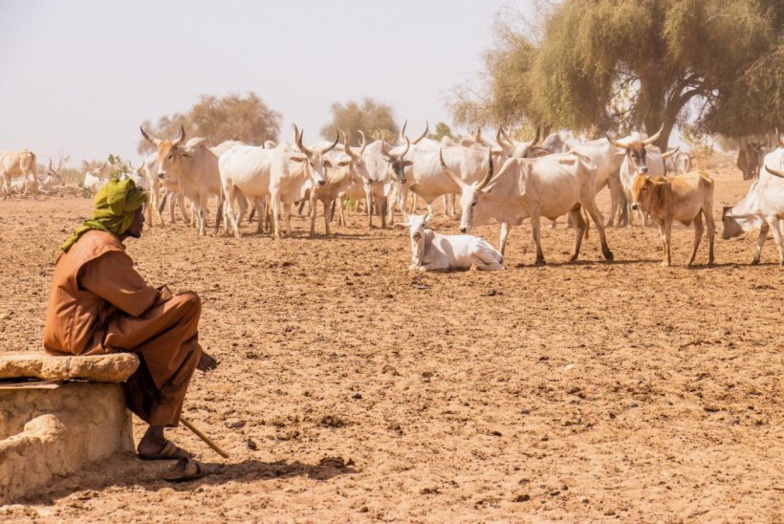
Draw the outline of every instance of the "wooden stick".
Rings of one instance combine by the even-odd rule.
[[[229,458],[229,455],[219,447],[209,438],[198,429],[191,423],[181,416],[180,421],[191,431],[220,455],[224,458]]]

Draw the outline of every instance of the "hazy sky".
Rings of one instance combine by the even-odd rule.
[[[281,139],[291,141],[291,121],[305,128],[305,143],[320,141],[319,129],[331,119],[330,104],[369,97],[392,106],[399,123],[408,118],[410,135],[421,133],[426,119],[451,123],[443,99],[453,86],[482,70],[482,53],[492,45],[493,21],[502,8],[530,9],[531,0],[400,0],[388,2],[350,0],[316,1],[182,1],[0,0],[0,150],[32,149],[45,164],[47,158],[70,153],[72,166],[84,159],[104,159],[111,152],[135,161],[141,121],[188,110],[202,94],[223,95],[253,91],[272,109],[282,113]]]

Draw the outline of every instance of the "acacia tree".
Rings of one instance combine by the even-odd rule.
[[[535,44],[524,29],[518,29],[517,50],[531,44],[534,59],[515,57],[515,46],[501,46],[502,53],[495,53],[498,65],[486,72],[497,85],[503,85],[511,67],[518,66],[520,82],[503,97],[490,89],[484,103],[501,107],[505,100],[512,101],[512,107],[503,111],[511,116],[520,107],[526,117],[557,126],[583,131],[627,130],[643,127],[649,132],[665,128],[657,144],[664,147],[674,125],[689,123],[700,131],[738,136],[763,131],[784,121],[784,5],[778,0],[566,0],[554,8],[544,23],[541,41]],[[515,103],[515,95],[524,100]]]
[[[369,98],[365,98],[359,103],[352,101],[343,104],[335,102],[331,105],[332,121],[321,129],[321,136],[326,139],[334,139],[336,131],[341,130],[345,132],[350,143],[356,144],[362,140],[359,131],[363,131],[368,140],[372,137],[380,136],[387,137],[395,137],[399,132],[399,128],[395,121],[392,106],[377,102]]]
[[[185,114],[178,113],[160,118],[154,127],[148,119],[142,125],[156,136],[163,137],[171,137],[179,134],[180,125],[183,125],[190,136],[205,137],[210,145],[216,145],[227,140],[238,140],[251,144],[260,144],[267,140],[277,141],[280,128],[281,114],[270,109],[256,94],[252,92],[245,96],[233,94],[221,98],[210,95],[202,95],[197,103]],[[148,153],[155,147],[144,139],[140,139],[137,148],[140,154]]]

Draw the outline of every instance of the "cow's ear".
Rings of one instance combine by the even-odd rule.
[[[342,161],[338,163],[338,167],[345,167],[351,164],[351,161]]]
[[[183,151],[180,151],[180,154],[185,157],[192,158],[192,154],[189,152],[185,150],[181,150]]]
[[[414,162],[407,160],[405,161],[404,162],[404,166],[412,166]]]
[[[331,162],[328,160],[324,160],[323,162],[323,166],[327,168],[331,168],[332,166]]]
[[[309,158],[305,155],[299,155],[295,154],[290,156],[291,160],[299,163],[306,162]]]
[[[622,157],[626,155],[626,151],[624,150],[625,151],[616,152],[615,155],[617,157]]]

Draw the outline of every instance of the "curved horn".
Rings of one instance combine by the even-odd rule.
[[[134,169],[131,161],[129,161],[128,164],[128,170],[132,172],[136,170]]]
[[[605,134],[605,136],[612,145],[614,146],[628,151],[628,146],[620,142],[613,139],[607,134]]]
[[[295,134],[296,143],[300,150],[307,155],[309,156],[313,153],[302,143],[302,138],[304,133],[304,129],[300,131],[297,127],[296,124],[292,124]]]
[[[647,146],[648,145],[653,144],[660,136],[663,131],[664,125],[663,123],[661,127],[652,137],[650,137],[642,142],[644,143],[643,144]]]
[[[407,145],[406,144],[406,149],[404,150],[402,154],[399,155],[399,156],[402,160],[408,152],[410,148],[411,143],[409,139],[406,137],[404,137]]]
[[[407,120],[405,120],[401,130],[399,134],[399,138],[400,142],[403,142],[404,141],[406,126],[407,128]]]
[[[468,186],[468,184],[448,168],[443,158],[443,152],[442,147],[439,151],[439,156],[441,165],[444,172],[460,189],[462,193],[464,188]]]
[[[488,183],[493,176],[494,168],[492,156],[492,149],[490,149],[488,156],[489,163],[488,164],[488,170],[485,176],[482,180],[477,187],[477,191],[482,190]]]
[[[421,140],[425,138],[429,131],[429,122],[430,121],[426,120],[426,127],[423,133],[411,143],[416,144],[418,144]]]
[[[351,150],[348,140],[345,133],[341,130],[339,130],[339,133],[342,139],[344,146],[344,150],[352,159],[356,159],[357,155],[352,151]]]
[[[679,146],[674,149],[672,149],[662,154],[662,159],[666,159],[673,156],[674,155],[679,151],[680,146]]]
[[[499,131],[510,146],[514,147],[514,143],[503,128],[502,126],[499,126]]]
[[[784,148],[784,140],[782,140],[781,135],[777,127],[775,129],[778,142],[780,147]]]
[[[181,124],[180,132],[180,136],[174,140],[173,141],[173,146],[177,146],[178,145],[184,140],[185,136],[184,126]]]
[[[361,145],[359,154],[361,155],[364,153],[366,145],[366,138],[364,133],[362,130],[358,130],[358,131],[362,138],[362,145]]]
[[[765,168],[769,173],[778,177],[784,178],[784,172],[772,169],[766,163]]]
[[[338,143],[340,138],[340,134],[336,131],[336,137],[334,142],[329,146],[321,150],[322,154],[326,153],[332,150]]]
[[[540,125],[537,124],[536,129],[536,134],[534,140],[530,143],[529,147],[537,144],[540,138],[541,131],[540,130]]]
[[[148,134],[144,129],[142,125],[140,128],[141,133],[145,139],[152,143],[156,146],[159,146],[162,140],[158,138],[153,135]]]
[[[56,170],[53,168],[53,164],[51,159],[50,157],[49,162],[48,170],[53,172]]]

